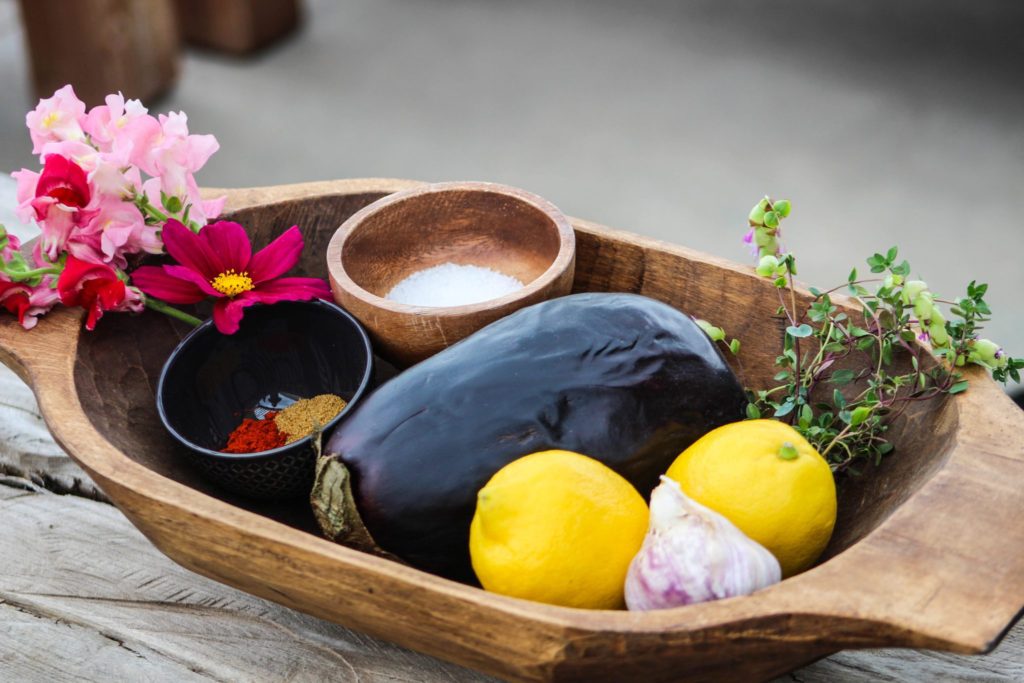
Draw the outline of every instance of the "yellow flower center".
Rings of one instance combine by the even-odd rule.
[[[233,268],[221,273],[210,282],[211,286],[218,291],[230,297],[255,289],[252,279],[249,276],[247,272],[237,273]]]
[[[42,126],[47,129],[50,128],[59,121],[60,117],[59,112],[53,111],[45,116],[42,122]]]

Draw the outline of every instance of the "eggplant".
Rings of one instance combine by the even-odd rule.
[[[679,453],[712,428],[742,419],[746,401],[742,386],[716,347],[690,317],[664,303],[639,295],[620,293],[583,293],[535,304],[497,321],[390,380],[361,402],[335,431],[320,458],[312,501],[315,515],[328,538],[364,549],[380,549],[418,568],[457,580],[473,581],[467,540],[478,492],[499,468],[524,455],[549,449],[565,449],[593,457],[627,478],[646,498]]]

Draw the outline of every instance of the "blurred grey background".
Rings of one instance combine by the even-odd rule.
[[[739,2],[479,0],[309,0],[300,31],[245,60],[192,49],[185,51],[179,83],[150,111],[186,110],[192,131],[215,133],[223,146],[198,177],[205,186],[251,186],[357,176],[387,176],[434,180],[479,179],[518,185],[547,197],[568,213],[744,262],[749,257],[741,241],[748,209],[763,193],[791,199],[795,210],[786,225],[785,242],[798,255],[802,280],[833,287],[867,256],[894,244],[941,296],[955,297],[972,277],[988,282],[995,320],[985,332],[1015,355],[1024,355],[1024,230],[1024,3],[903,0]],[[35,104],[15,1],[0,0],[0,170],[34,165],[23,114]],[[10,220],[10,183],[0,187],[0,220]]]

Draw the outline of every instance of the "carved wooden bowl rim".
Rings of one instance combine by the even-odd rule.
[[[331,278],[337,286],[372,309],[381,309],[397,315],[428,316],[439,318],[465,317],[505,308],[528,299],[553,283],[573,264],[575,255],[575,234],[569,220],[553,203],[533,193],[504,184],[473,181],[454,181],[427,184],[391,194],[363,208],[344,221],[331,238],[326,251],[327,267]],[[372,293],[356,283],[347,270],[344,256],[346,243],[366,224],[367,220],[400,204],[426,196],[468,192],[497,194],[533,207],[546,216],[556,231],[559,242],[558,252],[546,270],[535,279],[516,290],[500,297],[474,304],[435,307],[404,304]]]

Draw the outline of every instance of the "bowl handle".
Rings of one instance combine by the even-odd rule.
[[[33,329],[25,330],[13,315],[0,314],[0,362],[12,369],[17,375],[38,393],[40,387],[36,386],[36,378],[44,366],[49,370],[59,370],[73,375],[75,352],[84,314],[83,309],[70,309],[58,306],[41,318]]]
[[[854,622],[866,620],[885,633],[884,640],[891,645],[949,650],[964,653],[984,653],[994,648],[1024,610],[1024,422],[1024,413],[980,367],[967,370],[970,390],[954,398],[956,427],[949,458],[940,470],[866,538],[807,575],[801,608],[814,613],[823,605],[832,605],[831,615]]]

